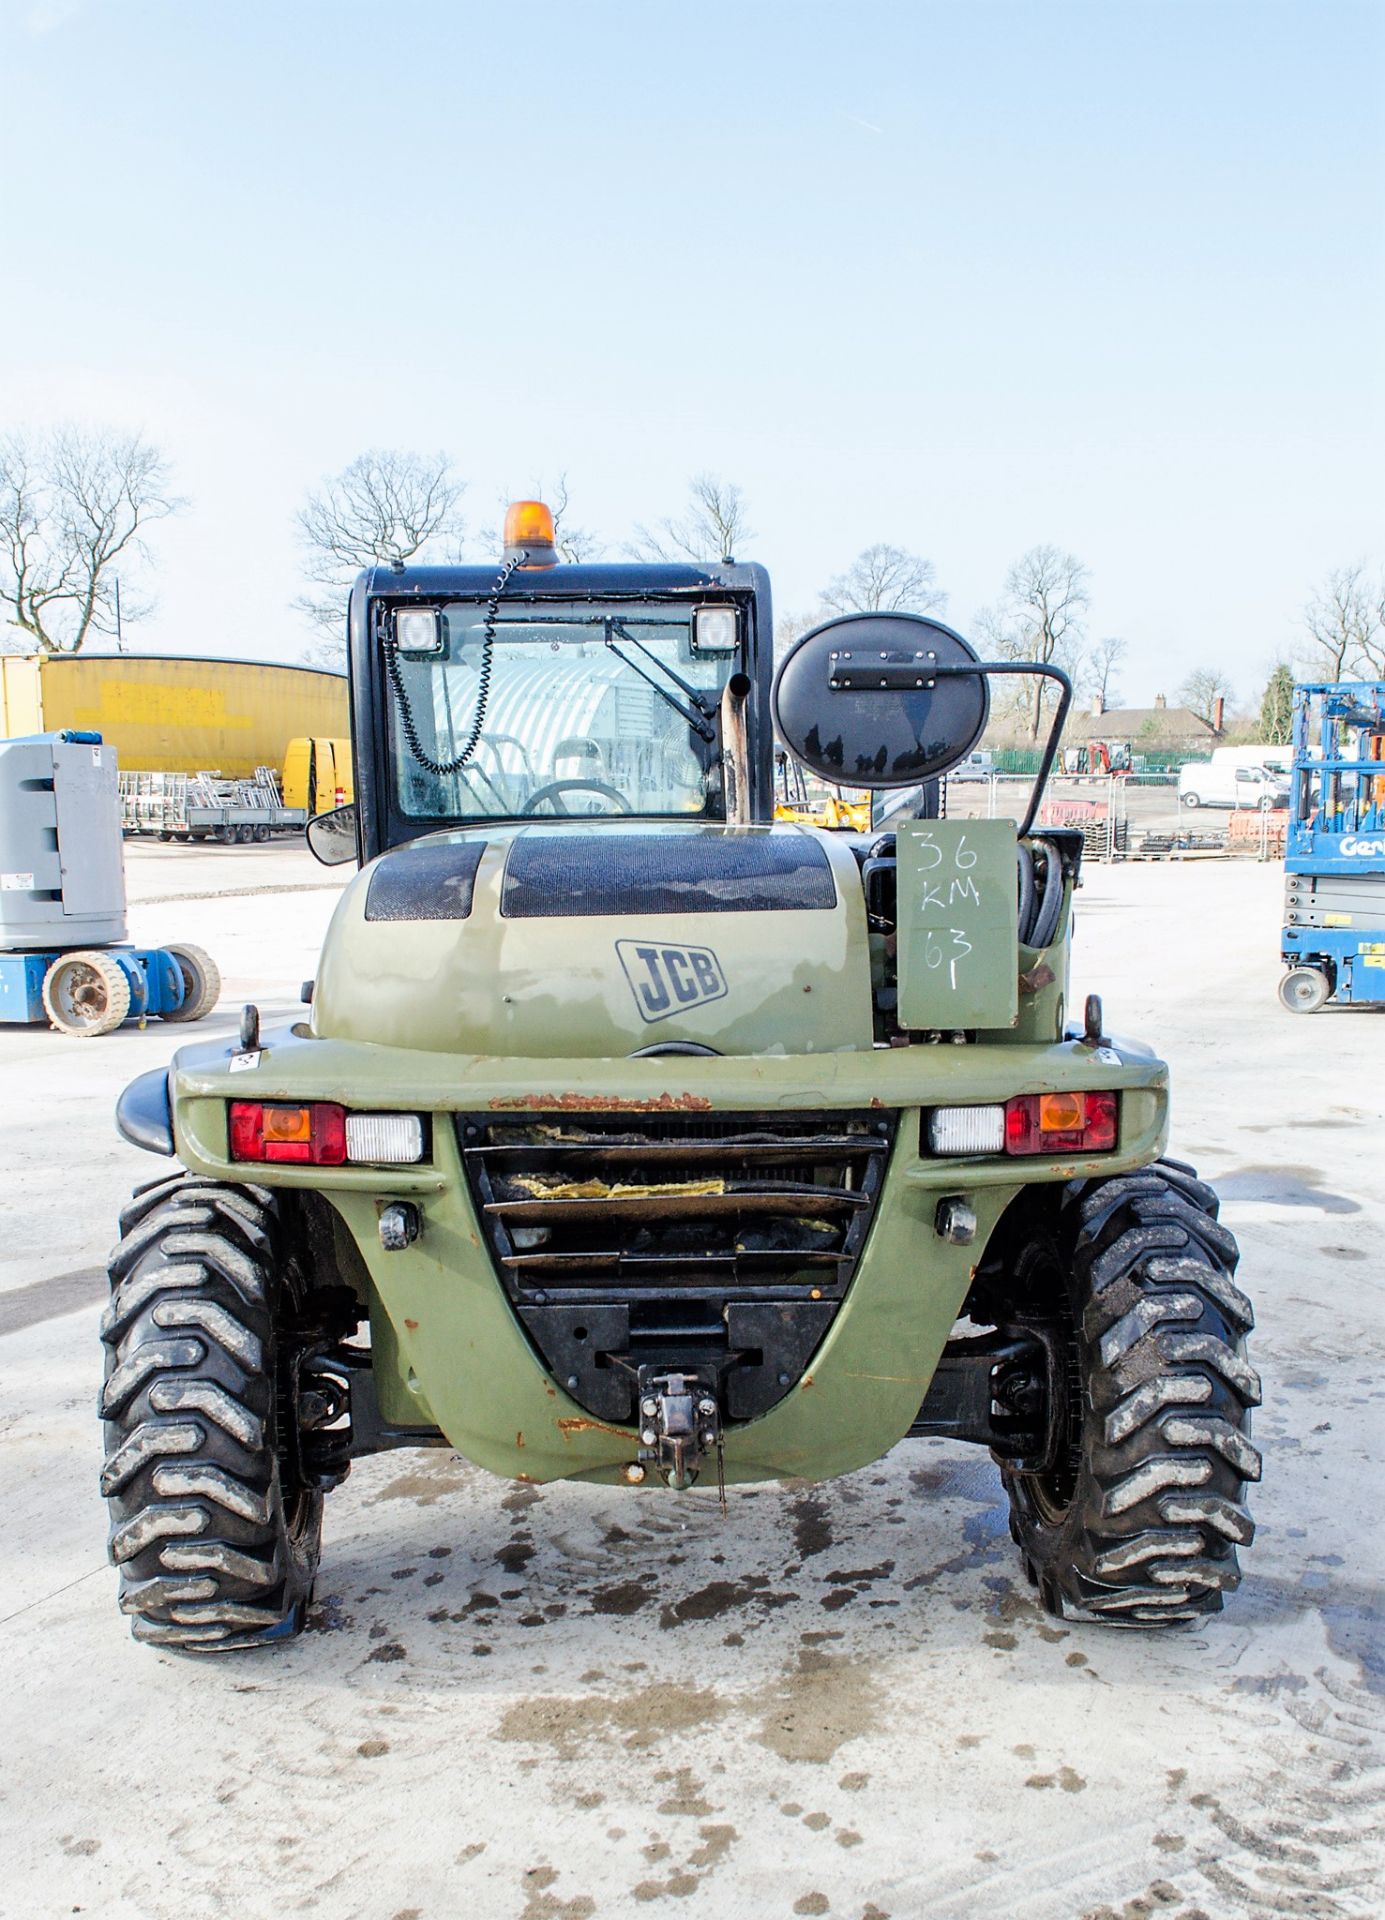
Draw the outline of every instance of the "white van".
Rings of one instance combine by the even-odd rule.
[[[1187,808],[1202,806],[1269,809],[1288,807],[1289,785],[1285,775],[1259,765],[1219,764],[1215,759],[1185,763],[1179,773],[1179,800]]]
[[[1288,775],[1292,766],[1293,750],[1292,745],[1248,744],[1244,745],[1216,747],[1211,752],[1211,763],[1216,766],[1261,767],[1273,774]]]

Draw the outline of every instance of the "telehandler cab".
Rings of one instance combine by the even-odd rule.
[[[357,579],[348,608],[356,802],[309,827],[320,856],[361,862],[332,919],[305,1019],[264,1033],[247,1007],[237,1045],[194,1044],[126,1089],[117,1117],[124,1136],[186,1168],[139,1190],[123,1214],[103,1327],[110,1550],[136,1638],[201,1652],[257,1645],[301,1629],[318,1564],[324,1496],[362,1455],[393,1447],[448,1446],[502,1477],[710,1489],[853,1472],[913,1435],[942,1435],[992,1450],[1024,1567],[1050,1611],[1156,1628],[1216,1611],[1252,1531],[1243,1493],[1261,1467],[1247,1430],[1260,1385],[1244,1354],[1252,1317],[1212,1190],[1165,1152],[1168,1073],[1143,1045],[1107,1037],[1095,997],[1070,1021],[1067,959],[1081,835],[1033,827],[1071,690],[1057,669],[985,662],[937,620],[901,615],[834,618],[797,643],[772,686],[769,580],[757,565],[559,565],[545,508],[512,508],[503,569],[378,567]],[[1058,692],[1042,771],[1019,823],[944,819],[943,778],[981,738],[996,676],[1041,671]],[[918,790],[890,830],[848,834],[774,822],[774,727],[808,771],[839,786]]]

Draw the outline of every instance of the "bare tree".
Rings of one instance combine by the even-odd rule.
[[[983,659],[1007,658],[1006,650],[1013,640],[1005,609],[987,606],[979,609],[973,618],[969,632],[970,641]]]
[[[801,637],[820,624],[822,617],[821,611],[787,613],[776,610],[774,618],[773,647],[773,656],[776,668]]]
[[[903,612],[925,613],[939,611],[946,605],[947,595],[935,588],[936,572],[931,560],[889,544],[875,544],[862,551],[847,570],[830,581],[820,594],[823,607],[835,613],[866,612]]]
[[[1373,604],[1374,620],[1371,631],[1361,642],[1361,666],[1370,677],[1385,678],[1385,571],[1379,580]]]
[[[1074,674],[1081,664],[1084,615],[1089,604],[1089,571],[1075,557],[1050,543],[1031,548],[1008,570],[1003,603],[998,610],[983,610],[975,623],[979,636],[1004,659],[1056,666]],[[1037,677],[1019,699],[1030,738],[1038,738],[1045,705],[1052,696],[1050,683]]]
[[[186,504],[169,491],[170,468],[159,451],[137,436],[68,427],[35,438],[14,433],[0,442],[0,599],[7,625],[28,637],[28,644],[48,653],[78,653],[93,634],[115,634],[118,569],[149,558],[143,530]],[[127,588],[120,608],[121,624],[149,612],[149,603],[136,601]]]
[[[1087,669],[1092,690],[1099,695],[1103,711],[1118,701],[1120,696],[1117,681],[1118,670],[1128,651],[1128,644],[1122,637],[1108,636],[1096,641],[1087,662]]]
[[[1215,723],[1219,701],[1226,704],[1234,697],[1232,684],[1224,672],[1218,668],[1206,667],[1191,672],[1178,689],[1178,698],[1196,714],[1210,725]]]
[[[599,558],[604,550],[604,543],[594,532],[573,523],[570,512],[570,491],[567,471],[559,474],[550,494],[540,481],[533,497],[549,501],[553,515],[556,548],[563,562],[578,563]]]
[[[731,558],[756,536],[750,526],[740,487],[703,472],[690,480],[688,505],[681,518],[665,518],[651,528],[639,523],[627,551],[635,558],[649,562],[689,560],[704,564]]]
[[[1304,622],[1309,638],[1325,659],[1315,658],[1315,663],[1331,681],[1340,681],[1348,672],[1385,670],[1385,601],[1369,584],[1363,563],[1335,569],[1314,593],[1304,611]]]
[[[309,496],[297,518],[307,577],[314,587],[294,604],[327,634],[338,635],[343,623],[345,605],[354,576],[362,569],[381,563],[402,565],[431,549],[440,558],[454,558],[463,532],[457,505],[464,488],[443,452],[432,455],[378,449],[365,452]]]
[[[567,472],[563,469],[551,487],[540,477],[528,494],[521,496],[508,489],[498,493],[495,499],[502,518],[476,529],[468,545],[482,556],[483,563],[498,560],[503,548],[503,518],[510,504],[520,497],[545,502],[549,507],[553,517],[556,550],[561,560],[568,563],[581,563],[601,558],[605,551],[605,542],[593,530],[572,523],[570,490]]]

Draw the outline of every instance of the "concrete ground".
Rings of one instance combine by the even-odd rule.
[[[330,1500],[314,1630],[284,1650],[196,1662],[132,1644],[117,1610],[97,1490],[98,1272],[125,1191],[161,1167],[113,1135],[110,1106],[128,1077],[166,1059],[177,1036],[159,1027],[77,1042],[34,1029],[0,1030],[0,1152],[6,1176],[0,1261],[0,1514],[7,1543],[0,1643],[0,1915],[19,1920],[78,1913],[136,1920],[307,1913],[378,1920],[574,1920],[639,1913],[1060,1920],[1379,1915],[1385,1908],[1385,1703],[1378,1470],[1385,1385],[1379,1249],[1385,1201],[1381,1132],[1385,1017],[1347,1010],[1294,1018],[1275,1003],[1279,876],[1272,866],[1090,867],[1078,914],[1077,990],[1102,990],[1111,1027],[1156,1041],[1175,1072],[1174,1150],[1216,1180],[1245,1252],[1240,1277],[1259,1302],[1265,1472],[1245,1584],[1205,1631],[1154,1638],[1051,1622],[1034,1606],[1008,1539],[996,1471],[979,1452],[917,1441],[843,1482],[732,1492],[727,1521],[706,1496],[500,1484],[447,1454],[398,1454],[363,1463]],[[271,1017],[293,1010],[334,900],[336,880],[296,849],[131,848],[132,932],[142,940],[190,938],[220,959],[227,994],[203,1033],[226,1031],[249,996]]]

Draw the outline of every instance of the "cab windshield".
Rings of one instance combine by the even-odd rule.
[[[477,723],[485,648],[485,606],[463,602],[445,607],[436,653],[392,652],[388,705],[392,773],[398,807],[411,818],[458,819],[544,815],[720,815],[721,789],[717,708],[737,655],[696,651],[693,608],[624,602],[607,605],[549,603],[520,610],[500,605],[476,749],[460,764]]]

